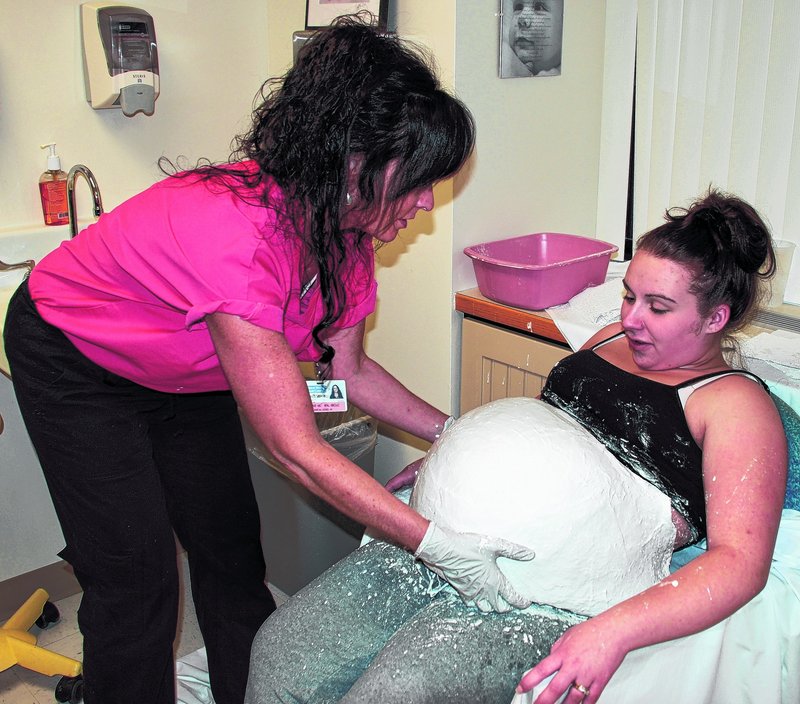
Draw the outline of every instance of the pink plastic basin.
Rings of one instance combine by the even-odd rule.
[[[484,296],[498,302],[517,307],[538,310],[565,303],[589,286],[604,283],[611,256],[618,251],[618,247],[597,239],[569,234],[542,232],[484,243],[465,248],[464,253],[472,259],[479,289]]]

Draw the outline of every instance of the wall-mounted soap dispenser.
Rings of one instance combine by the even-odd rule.
[[[87,100],[94,109],[121,108],[125,116],[132,116],[139,112],[153,115],[155,101],[160,91],[159,69],[154,22],[150,14],[138,8],[107,3],[82,3],[81,8],[81,25],[84,73]]]

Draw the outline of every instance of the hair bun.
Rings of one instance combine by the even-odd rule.
[[[646,233],[638,240],[638,247],[657,256],[686,265],[693,271],[693,291],[698,296],[700,309],[704,313],[723,303],[730,306],[730,320],[726,330],[740,329],[750,320],[761,295],[761,281],[770,277],[775,269],[772,239],[768,227],[754,208],[739,197],[711,188],[706,194],[696,200],[687,208],[672,208],[667,211],[666,223]]]

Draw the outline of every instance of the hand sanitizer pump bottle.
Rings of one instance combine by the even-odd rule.
[[[67,196],[67,173],[61,169],[61,161],[55,150],[55,143],[41,145],[42,149],[50,149],[50,153],[47,159],[47,170],[39,177],[39,189],[45,225],[64,225],[69,223]]]

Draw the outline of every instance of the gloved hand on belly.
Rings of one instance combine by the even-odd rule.
[[[451,584],[459,593],[466,603],[473,603],[482,611],[508,611],[511,606],[523,609],[531,605],[531,600],[523,596],[513,587],[497,564],[498,557],[520,560],[531,560],[536,556],[532,550],[507,540],[471,533],[460,533],[438,526],[432,521],[415,554],[430,569]]]

